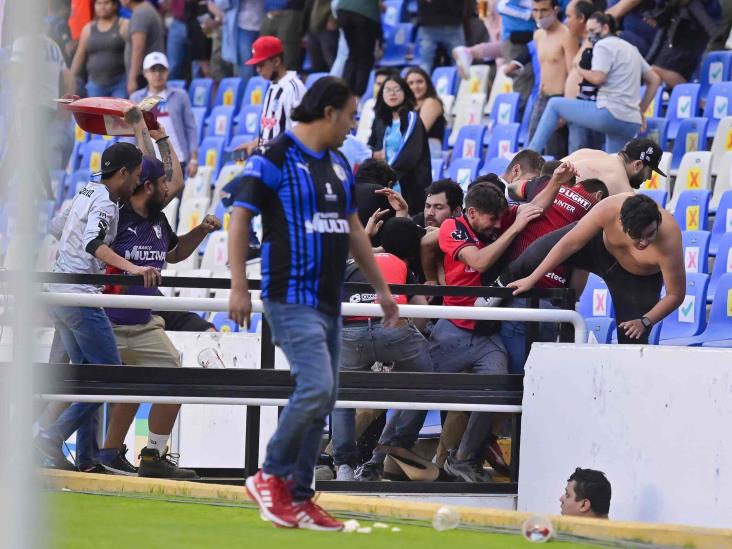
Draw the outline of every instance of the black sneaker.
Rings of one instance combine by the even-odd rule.
[[[169,454],[166,449],[162,456],[160,454],[158,450],[145,447],[142,450],[140,456],[140,464],[138,470],[138,476],[142,477],[176,479],[187,479],[191,480],[200,479],[195,470],[189,469],[179,468],[177,464],[178,454]]]
[[[73,471],[78,471],[77,467],[68,461],[61,448],[61,444],[56,442],[50,438],[39,434],[34,439],[34,445],[39,456],[40,460],[40,465],[45,468]]]
[[[127,447],[123,444],[119,449],[113,448],[100,450],[99,457],[101,464],[108,473],[126,476],[136,476],[138,473],[138,468],[128,461],[126,457]]]
[[[355,479],[358,481],[369,481],[374,482],[382,480],[383,472],[383,465],[378,463],[366,462],[355,470]]]
[[[108,474],[108,470],[101,464],[97,463],[98,464],[93,464],[86,466],[81,466],[79,470],[83,473],[107,474]]]

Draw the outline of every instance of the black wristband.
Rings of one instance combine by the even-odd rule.
[[[156,143],[160,143],[162,141],[169,139],[169,136],[165,135],[167,136],[165,136],[160,139],[155,141]]]

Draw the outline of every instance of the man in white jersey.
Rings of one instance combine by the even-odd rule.
[[[291,113],[299,104],[306,91],[305,86],[298,77],[296,71],[287,71],[284,61],[284,51],[282,42],[274,36],[262,36],[255,41],[252,46],[252,56],[245,64],[250,65],[255,65],[258,74],[271,82],[263,101],[259,137],[243,145],[236,150],[245,150],[248,156],[252,154],[256,148],[265,145],[280,134],[292,127]]]
[[[101,161],[101,181],[88,183],[75,197],[68,212],[59,245],[59,254],[53,272],[77,274],[103,274],[107,264],[134,275],[143,275],[146,288],[155,285],[160,281],[160,273],[153,267],[137,266],[115,253],[110,246],[116,235],[118,223],[119,202],[128,200],[139,182],[143,153],[131,143],[116,143],[104,151]],[[48,310],[72,363],[87,364],[121,365],[116,341],[108,318],[103,309],[98,307],[54,307]],[[39,433],[36,442],[47,466],[71,468],[61,449],[61,443],[94,415],[100,403],[75,403],[63,412],[54,424]],[[132,107],[125,114],[125,120],[134,127],[139,141],[149,141],[150,136],[139,108]],[[100,287],[87,284],[48,284],[48,291],[81,294],[94,294],[102,292]],[[85,448],[78,451],[93,452],[94,448]],[[141,142],[147,151],[152,146]]]

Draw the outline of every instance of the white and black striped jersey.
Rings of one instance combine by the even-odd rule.
[[[90,182],[75,197],[69,208],[61,213],[59,218],[51,223],[58,228],[63,224],[59,245],[58,258],[52,271],[63,273],[92,274],[102,274],[107,267],[92,254],[101,242],[109,246],[117,234],[119,211],[118,204],[110,198],[108,189],[103,183]],[[102,288],[92,285],[48,284],[48,291],[74,293],[99,293]]]
[[[306,91],[305,86],[297,76],[296,71],[289,71],[276,83],[272,83],[267,90],[264,98],[261,119],[259,141],[260,146],[264,145],[286,130],[291,129],[293,123],[291,119],[292,112],[299,104]]]

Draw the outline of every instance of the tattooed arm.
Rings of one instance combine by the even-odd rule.
[[[150,130],[150,135],[156,141],[160,155],[164,168],[168,191],[165,201],[165,206],[175,198],[184,186],[184,178],[181,164],[173,147],[164,129],[161,125],[158,130]]]
[[[124,120],[133,127],[137,144],[144,155],[152,157],[156,156],[151,136],[143,117],[141,110],[138,107],[134,106],[128,109],[124,114]]]

